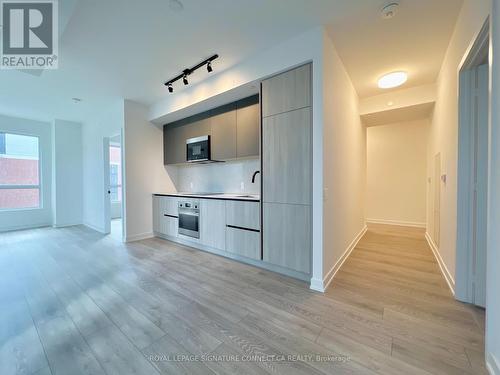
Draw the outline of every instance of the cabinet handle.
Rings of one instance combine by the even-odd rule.
[[[260,233],[260,230],[253,229],[249,228],[247,228],[231,225],[225,225],[230,228],[242,230],[256,232]]]
[[[178,216],[171,215],[165,214],[164,215],[165,217],[176,218],[178,218]]]

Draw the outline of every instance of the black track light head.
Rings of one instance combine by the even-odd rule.
[[[168,91],[171,93],[173,93],[174,90],[172,85],[170,82],[168,85],[167,83]]]
[[[188,85],[189,83],[187,77],[187,75],[184,75],[183,77],[183,81],[184,85]]]
[[[210,60],[207,64],[207,70],[210,74],[213,70],[213,69],[211,65],[211,64]]]

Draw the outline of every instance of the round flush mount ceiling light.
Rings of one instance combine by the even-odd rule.
[[[179,12],[183,10],[184,8],[184,6],[181,1],[177,0],[169,0],[169,7],[172,11]]]
[[[395,1],[392,1],[385,5],[381,10],[381,17],[384,19],[390,19],[394,17],[395,17],[399,7],[399,3]]]
[[[402,71],[397,71],[399,72],[393,72],[385,75],[381,77],[378,81],[378,87],[383,89],[387,89],[397,87],[403,84],[407,81],[408,77],[407,73]]]

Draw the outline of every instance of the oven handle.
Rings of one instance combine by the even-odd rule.
[[[179,211],[179,216],[182,215],[192,216],[199,217],[199,212],[194,213],[188,212],[183,212]]]

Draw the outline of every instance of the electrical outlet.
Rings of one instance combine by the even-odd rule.
[[[240,184],[240,188],[243,192],[245,188],[245,186],[244,182],[241,182]]]
[[[190,182],[190,188],[191,190],[195,187],[194,186],[193,182]]]

